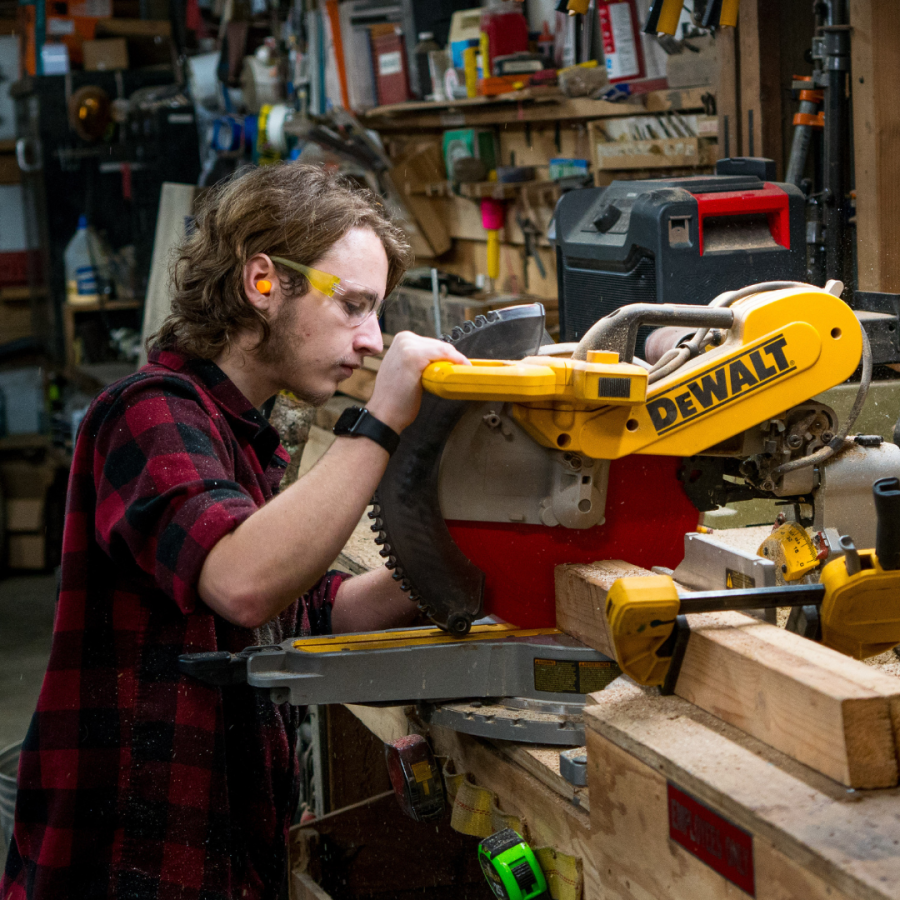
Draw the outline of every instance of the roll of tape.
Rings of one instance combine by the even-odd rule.
[[[266,138],[270,147],[281,155],[286,155],[288,150],[287,139],[285,132],[285,123],[292,110],[287,104],[277,104],[271,107],[266,122]]]

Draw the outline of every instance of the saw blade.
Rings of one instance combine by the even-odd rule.
[[[393,576],[435,623],[453,633],[465,634],[482,610],[484,573],[465,556],[453,540],[441,512],[438,486],[440,462],[445,442],[468,407],[468,401],[449,401],[425,392],[416,420],[404,431],[377,490],[370,517],[388,567],[394,569]],[[492,311],[442,337],[468,357],[483,359],[520,359],[536,353],[544,338],[544,308],[540,303]]]

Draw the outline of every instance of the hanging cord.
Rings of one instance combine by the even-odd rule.
[[[780,465],[769,472],[769,478],[774,482],[787,473],[825,461],[841,451],[852,442],[847,440],[847,436],[863,408],[872,379],[873,369],[873,359],[870,343],[865,329],[861,328],[863,349],[860,385],[853,405],[844,425],[836,436],[823,448],[807,456]]]
[[[695,357],[710,343],[715,341],[709,336],[710,328],[700,328],[687,343],[669,350],[651,368],[648,384],[653,384],[677,370],[690,359]],[[789,281],[773,281],[751,285],[736,291],[726,292],[717,296],[708,305],[712,307],[729,307],[738,300],[750,295],[761,292],[810,286],[799,282]]]

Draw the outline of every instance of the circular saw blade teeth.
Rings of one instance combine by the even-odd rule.
[[[418,601],[419,609],[442,628],[464,634],[469,623],[481,613],[484,574],[460,552],[441,517],[436,478],[432,467],[438,464],[447,438],[466,405],[466,401],[449,401],[425,394],[418,418],[404,435],[373,498],[372,519],[379,518],[381,527],[373,526],[373,530],[390,536],[391,560],[395,567],[391,576]],[[450,334],[441,336],[444,341],[456,345],[468,357],[501,359],[522,358],[535,353],[544,336],[544,311],[540,303],[491,311],[452,329]],[[460,617],[467,622],[464,629]]]

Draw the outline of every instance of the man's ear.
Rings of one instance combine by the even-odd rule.
[[[271,312],[280,301],[281,296],[280,285],[274,265],[267,255],[261,253],[255,255],[248,260],[243,269],[243,287],[245,295],[250,303],[260,311]]]

